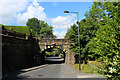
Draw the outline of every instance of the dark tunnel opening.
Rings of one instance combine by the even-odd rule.
[[[49,48],[44,50],[42,53],[43,55],[44,53],[44,64],[61,64],[65,63],[65,55],[66,53],[61,49],[54,47],[53,48]]]

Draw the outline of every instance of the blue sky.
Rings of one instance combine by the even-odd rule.
[[[66,10],[74,12],[79,12],[79,19],[81,20],[85,18],[84,13],[85,15],[85,12],[90,10],[89,6],[90,7],[91,7],[93,3],[91,2],[42,2],[39,0],[40,1],[34,0],[29,1],[25,0],[19,0],[21,1],[14,0],[12,3],[10,0],[6,0],[6,2],[3,2],[1,6],[0,7],[2,7],[2,9],[0,13],[0,24],[8,25],[12,25],[25,26],[28,19],[31,18],[35,17],[48,23],[48,24],[53,26],[54,34],[59,38],[64,38],[64,36],[66,33],[68,28],[70,28],[70,25],[74,24],[76,22],[77,18],[78,17],[74,14],[65,14],[64,11]]]
[[[79,15],[81,15],[80,18],[81,19],[85,18],[84,15],[85,12],[89,10],[89,7],[94,3],[90,2],[43,2],[39,4],[45,8],[45,12],[47,15],[47,17],[52,18],[50,17],[54,18],[58,16],[65,16],[67,15],[63,13],[65,10],[79,12]]]

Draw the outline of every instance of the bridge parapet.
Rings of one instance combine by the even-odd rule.
[[[42,39],[37,39],[39,40],[39,44],[42,45],[43,44],[52,45],[53,41],[56,45],[63,45],[67,44],[65,45],[69,44],[70,40],[66,39],[50,39],[40,38]]]

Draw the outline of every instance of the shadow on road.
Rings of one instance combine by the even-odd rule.
[[[21,76],[18,74],[24,73],[24,72],[20,70],[15,70],[17,71],[12,71],[5,74],[3,76],[1,80],[20,80],[29,78],[29,76]],[[65,62],[63,61],[45,61],[45,64],[53,65],[54,64],[63,64]],[[42,75],[37,75],[40,76],[44,76]]]
[[[65,63],[65,62],[64,58],[58,57],[46,57],[45,60],[45,64],[61,64]]]
[[[63,61],[45,61],[45,64],[63,64],[65,62]]]
[[[17,70],[15,71],[9,72],[4,75],[3,76],[1,80],[10,80],[23,79],[28,78],[24,76],[19,76],[19,74],[24,73],[19,70]]]
[[[5,73],[3,76],[2,80],[10,80],[23,79],[29,78],[29,76],[25,77],[27,76],[20,76],[19,74],[23,73],[25,72],[21,71],[21,69],[14,71]],[[44,64],[49,64],[50,65],[57,64],[61,64],[65,63],[64,59],[59,57],[47,57]],[[38,75],[41,76],[43,75]],[[35,67],[34,65],[33,67]]]

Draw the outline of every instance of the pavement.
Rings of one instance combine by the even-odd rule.
[[[23,69],[19,71],[24,72],[35,70],[41,68],[48,66],[48,64],[44,65],[43,65],[30,68],[26,69]]]

